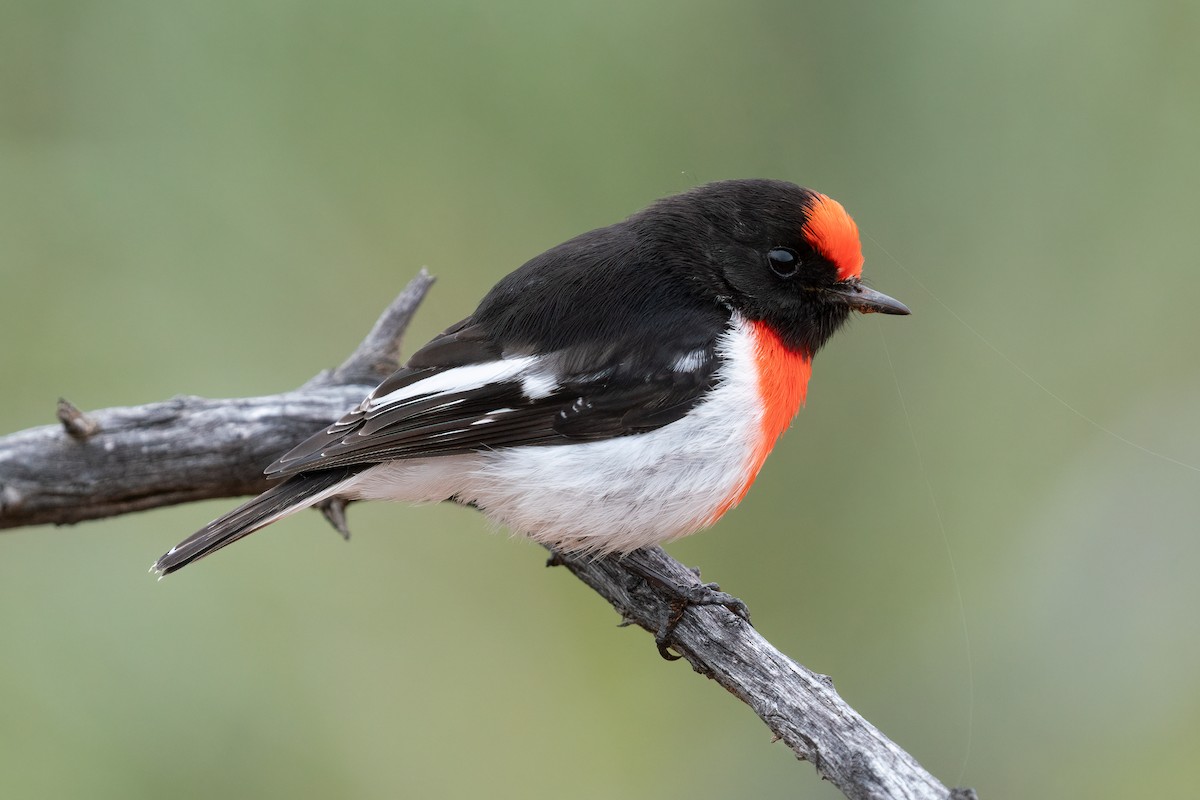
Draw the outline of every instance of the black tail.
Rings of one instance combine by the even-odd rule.
[[[356,468],[342,468],[300,474],[287,479],[239,507],[208,524],[163,555],[151,569],[161,576],[171,573],[226,546],[283,517],[313,505],[330,496],[326,493],[358,472]]]

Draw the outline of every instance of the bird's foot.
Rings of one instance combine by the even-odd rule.
[[[741,599],[720,590],[719,584],[708,583],[697,586],[687,586],[661,587],[669,593],[680,591],[669,604],[667,617],[655,635],[655,643],[660,654],[665,659],[671,661],[681,659],[680,655],[674,654],[670,650],[674,643],[674,635],[677,627],[687,609],[693,606],[718,605],[722,606],[749,623],[750,617],[748,607]]]
[[[683,585],[641,560],[636,558],[625,561],[628,567],[647,582],[652,584],[670,597],[666,616],[655,635],[655,643],[660,654],[665,660],[679,660],[682,656],[669,652],[674,643],[675,631],[688,607],[720,605],[750,624],[750,614],[747,606],[741,599],[720,590],[719,584],[714,583]]]

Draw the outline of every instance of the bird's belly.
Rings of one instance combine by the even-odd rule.
[[[711,525],[742,498],[774,442],[802,401],[807,369],[781,372],[761,368],[762,337],[748,326],[737,325],[722,344],[726,365],[709,396],[678,420],[653,431],[598,441],[505,448],[462,455],[389,462],[367,470],[355,480],[354,497],[422,501],[453,499],[474,505],[496,522],[547,545],[573,551],[624,552],[684,536]],[[779,389],[794,381],[799,381],[799,392],[788,392],[781,402]]]
[[[487,453],[469,488],[459,499],[469,500],[495,520],[542,543],[574,551],[623,552],[687,535],[714,523],[739,497],[752,469],[762,435],[753,381],[726,380],[684,418],[653,431],[601,441],[562,445],[515,448]]]
[[[473,505],[495,522],[542,543],[571,551],[622,552],[684,536],[713,524],[739,494],[746,480],[747,464],[752,460],[758,427],[738,421],[686,417],[654,431],[602,441],[575,444],[520,447],[468,455],[389,462],[360,473],[350,494],[363,499],[385,499],[418,502],[452,499]]]

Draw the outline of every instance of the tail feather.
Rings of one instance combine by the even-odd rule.
[[[291,477],[237,508],[210,523],[171,549],[154,564],[151,570],[161,576],[169,574],[238,540],[285,516],[309,507],[337,494],[342,485],[358,471],[353,468],[343,468],[304,473]]]

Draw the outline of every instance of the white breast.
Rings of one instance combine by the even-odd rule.
[[[722,362],[713,392],[681,419],[648,433],[569,445],[517,447],[468,455],[393,462],[368,469],[354,480],[352,495],[368,499],[443,500],[452,497],[472,503],[496,522],[543,543],[571,550],[622,552],[684,536],[709,525],[742,487],[760,437],[761,415],[753,333],[735,317],[734,327],[717,343]]]

